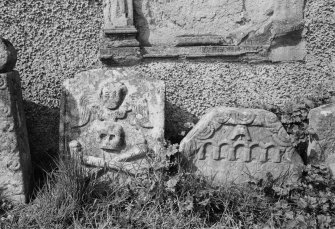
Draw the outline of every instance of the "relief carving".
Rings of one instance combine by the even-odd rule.
[[[10,117],[11,115],[11,111],[10,107],[6,105],[2,102],[0,102],[0,114],[2,114],[6,116],[6,117]]]
[[[302,34],[304,26],[304,10],[305,0],[236,0],[232,1],[212,0],[191,0],[187,1],[165,0],[156,1],[148,0],[135,1],[131,0],[104,0],[104,30],[105,36],[102,42],[100,52],[100,59],[104,61],[112,60],[122,65],[138,63],[141,58],[212,58],[223,57],[228,60],[253,61],[270,61],[274,62],[287,61],[300,61],[305,59],[306,53],[306,43]]]
[[[0,131],[5,132],[13,132],[14,130],[14,124],[6,120],[1,120],[0,123]]]
[[[133,0],[104,0],[104,12],[105,28],[108,29],[113,29],[125,27],[132,27],[133,25]]]
[[[5,77],[1,74],[0,75],[0,90],[3,90],[7,88],[7,81]]]
[[[107,73],[100,70],[95,70],[99,73],[92,73],[92,82],[85,82],[78,77],[78,82],[71,82],[66,86],[69,93],[65,95],[70,99],[65,108],[65,113],[64,118],[61,122],[65,124],[65,133],[60,133],[65,136],[66,146],[69,150],[71,156],[80,160],[84,165],[103,168],[117,169],[123,166],[128,166],[140,160],[144,160],[148,152],[153,149],[155,145],[160,144],[158,140],[163,134],[156,133],[162,133],[163,119],[163,110],[155,110],[155,112],[151,112],[152,106],[164,108],[163,104],[156,104],[164,102],[161,87],[161,83],[150,82],[140,78],[133,79],[131,75],[126,75],[119,78],[117,71],[111,71]],[[79,81],[83,90],[75,90]],[[157,128],[153,122],[159,122]],[[153,105],[150,102],[155,101]]]
[[[14,172],[20,170],[20,165],[19,161],[16,160],[18,159],[13,159],[15,160],[11,160],[7,162],[7,168],[12,171]]]
[[[12,201],[24,203],[29,199],[32,184],[30,179],[31,177],[31,163],[30,158],[29,145],[25,144],[27,142],[27,135],[25,131],[24,117],[19,114],[22,112],[22,99],[18,73],[14,71],[13,72],[0,74],[0,153],[0,187],[4,195],[8,196]]]
[[[231,108],[220,107],[214,109],[201,119],[191,132],[184,138],[181,144],[181,148],[183,152],[194,164],[201,171],[207,169],[217,172],[221,176],[227,175],[232,170],[237,178],[241,177],[240,171],[235,169],[262,167],[268,167],[272,165],[277,168],[289,168],[293,162],[302,164],[301,158],[295,152],[287,133],[275,115],[270,112],[264,110]]]
[[[98,126],[96,131],[97,135],[97,141],[99,144],[99,148],[105,151],[110,152],[115,152],[119,153],[121,151],[125,144],[124,130],[123,130],[122,126],[112,122],[111,123],[103,122]]]

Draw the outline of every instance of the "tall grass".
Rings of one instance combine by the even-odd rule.
[[[7,211],[1,223],[1,228],[171,228],[307,228],[307,225],[314,225],[325,228],[335,226],[335,183],[324,168],[310,167],[300,182],[289,186],[280,186],[272,180],[261,180],[253,183],[242,185],[216,186],[203,177],[178,168],[178,163],[168,163],[171,161],[151,160],[151,166],[142,173],[132,176],[119,172],[110,172],[101,177],[96,176],[96,171],[86,169],[74,161],[59,162],[58,169],[48,175],[46,184],[37,194],[35,199],[29,205],[17,206],[12,211]]]

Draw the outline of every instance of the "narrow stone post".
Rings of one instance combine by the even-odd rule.
[[[26,127],[21,88],[19,73],[12,69],[14,69],[17,59],[17,53],[12,44],[7,40],[0,38],[0,193],[1,197],[6,198],[15,202],[28,203],[32,188],[32,170],[31,159]]]

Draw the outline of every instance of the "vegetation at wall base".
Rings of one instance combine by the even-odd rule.
[[[269,175],[267,180],[256,180],[244,185],[216,186],[207,179],[201,176],[181,169],[178,154],[178,146],[168,146],[164,153],[163,159],[148,158],[152,165],[139,175],[132,176],[119,172],[109,173],[109,176],[97,177],[93,170],[89,171],[74,161],[59,162],[58,169],[48,175],[46,184],[37,194],[35,199],[29,204],[12,207],[9,203],[2,199],[0,228],[335,228],[335,182],[326,166],[307,166],[299,182],[291,184],[280,184]]]

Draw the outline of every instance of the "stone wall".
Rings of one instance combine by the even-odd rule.
[[[250,64],[207,59],[194,61],[168,61],[144,62],[131,68],[149,77],[166,80],[166,135],[176,141],[183,137],[179,134],[188,129],[183,124],[187,122],[195,122],[208,108],[219,105],[248,107],[253,108],[276,106],[284,109],[287,103],[306,96],[322,96],[325,91],[334,90],[333,84],[334,76],[330,70],[332,55],[335,59],[335,2],[331,0],[307,0],[305,10],[305,26],[304,35],[307,42],[307,54],[305,62],[283,63],[266,63]],[[10,40],[18,51],[18,58],[17,69],[21,76],[31,151],[35,162],[47,153],[56,154],[58,147],[58,139],[60,87],[64,79],[73,77],[78,72],[99,67],[98,52],[103,17],[102,12],[102,1],[76,0],[1,0],[0,5],[0,36]]]

